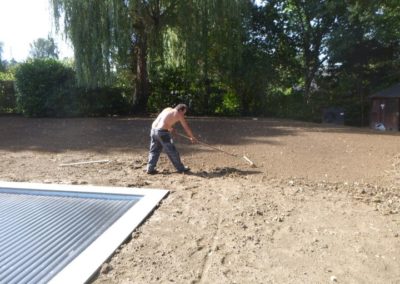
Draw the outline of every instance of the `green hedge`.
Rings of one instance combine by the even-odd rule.
[[[0,113],[12,113],[16,111],[16,97],[14,85],[14,81],[8,81],[10,80],[4,81],[0,80]]]
[[[78,109],[80,114],[86,116],[96,116],[119,115],[124,115],[129,113],[132,108],[132,104],[131,100],[133,91],[129,89],[112,87],[102,87],[104,88],[90,89],[86,89],[82,88],[77,90],[77,96],[79,103]]]
[[[21,64],[17,69],[15,74],[17,91],[17,104],[19,112],[26,116],[33,117],[55,117],[78,116],[93,116],[120,115],[129,113],[132,105],[131,100],[133,91],[125,88],[107,87],[93,89],[77,88],[75,81],[75,73],[73,69],[54,59],[37,59]]]
[[[74,90],[75,80],[74,70],[53,59],[35,59],[26,63],[19,65],[15,73],[17,92],[17,105],[20,112],[26,116],[35,117],[42,117],[49,116],[56,117],[76,114],[77,105],[76,93]]]

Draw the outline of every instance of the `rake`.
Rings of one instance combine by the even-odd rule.
[[[228,152],[216,147],[201,141],[197,140],[197,144],[198,143],[205,146],[210,148],[221,152],[228,155],[236,158],[243,159],[248,163],[249,163],[251,167],[256,167],[256,166],[247,156],[243,155],[244,156],[239,156],[239,155]],[[174,132],[180,136],[190,140],[190,137],[187,136],[183,134],[176,132]]]

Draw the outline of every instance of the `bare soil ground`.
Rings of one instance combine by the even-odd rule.
[[[160,174],[149,176],[144,171],[146,165],[151,118],[30,119],[18,117],[0,117],[0,180],[72,184],[85,184],[169,189],[170,193],[153,213],[118,250],[93,279],[94,283],[359,283],[400,283],[400,134],[347,127],[340,127],[272,119],[188,118],[195,133],[202,141],[239,156],[245,155],[255,162],[257,168],[251,168],[245,161],[201,145],[192,145],[183,138],[176,138],[176,143],[185,164],[193,169],[191,174],[177,174],[163,154],[159,164]],[[108,159],[105,163],[60,167],[64,163]]]

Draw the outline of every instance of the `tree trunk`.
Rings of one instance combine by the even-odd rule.
[[[312,80],[309,75],[310,74],[306,74],[305,77],[305,83],[304,92],[305,100],[307,105],[310,104],[311,100],[311,84]]]
[[[204,44],[203,49],[203,55],[204,59],[203,72],[204,95],[203,100],[203,112],[208,115],[210,112],[209,107],[210,89],[209,68],[209,21],[208,16],[209,18],[208,7],[208,2],[204,0],[203,5],[203,14],[202,31],[202,35]]]

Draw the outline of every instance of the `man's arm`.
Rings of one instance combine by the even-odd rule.
[[[180,115],[180,122],[186,133],[189,137],[192,143],[196,142],[197,140],[194,136],[184,116],[185,115]]]

